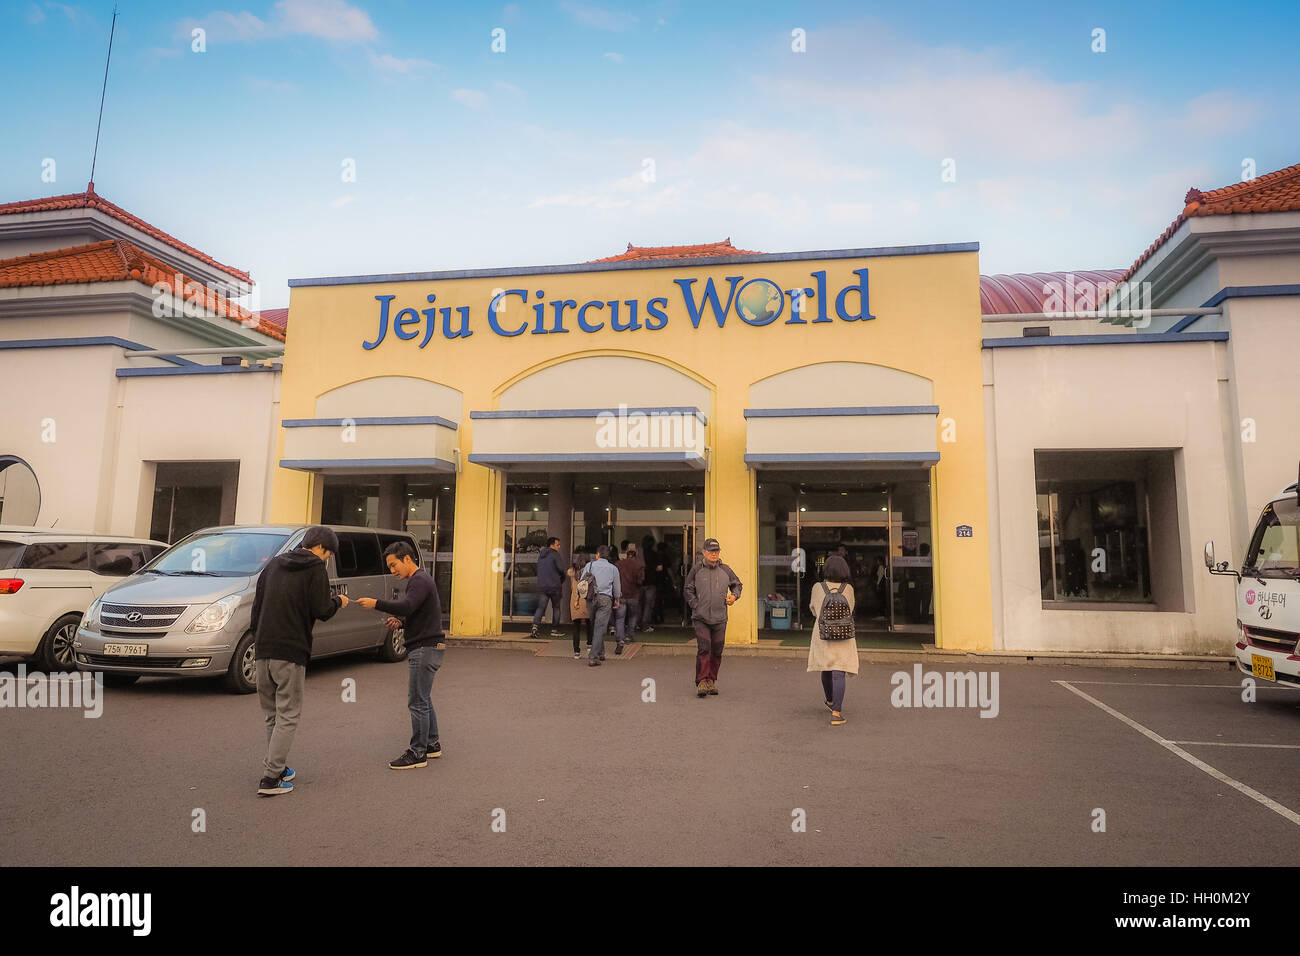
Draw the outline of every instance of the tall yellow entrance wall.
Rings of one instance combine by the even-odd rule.
[[[992,648],[988,521],[982,388],[978,256],[974,251],[873,255],[859,251],[849,258],[826,252],[824,258],[654,267],[629,262],[605,271],[492,274],[466,278],[381,277],[342,284],[293,284],[280,406],[283,419],[313,419],[318,395],[343,385],[381,376],[410,376],[440,383],[462,392],[453,558],[452,633],[467,636],[501,633],[501,571],[492,549],[501,547],[505,477],[467,459],[474,450],[474,411],[496,409],[500,391],[532,371],[591,353],[625,355],[670,365],[698,380],[711,394],[706,436],[711,452],[705,482],[704,533],[719,538],[727,561],[749,589],[731,611],[728,642],[757,641],[756,583],[758,539],[755,472],[746,467],[746,405],[751,384],[780,372],[823,362],[859,361],[899,369],[932,380],[940,456],[932,476],[936,641],[944,648]],[[825,270],[827,322],[816,322],[822,302],[807,300],[802,324],[786,324],[793,314],[788,296],[779,318],[764,326],[747,325],[733,306],[720,329],[708,304],[695,328],[677,280],[695,279],[691,295],[698,301],[709,278],[724,306],[734,277],[770,279],[783,290],[820,287],[813,274]],[[620,320],[627,321],[627,300],[637,300],[641,325],[648,321],[647,304],[654,300],[667,321],[661,329],[612,330],[609,307],[588,310],[587,321],[604,323],[597,332],[579,331],[575,307],[563,310],[564,333],[535,334],[534,303],[546,303],[544,328],[553,327],[553,301],[620,301]],[[278,467],[273,484],[272,516],[279,521],[319,521],[320,478]],[[401,327],[410,340],[398,340],[393,320],[400,309],[469,308],[470,337],[445,338],[441,313],[425,347],[425,315]],[[834,299],[847,286],[858,285],[866,268],[871,320],[846,321],[837,317]],[[508,295],[499,322],[503,329],[528,328],[514,338],[495,333],[488,323],[488,306],[498,292],[511,289],[528,290],[528,303]],[[616,382],[591,382],[589,408],[617,408]],[[377,296],[391,296],[388,331],[377,346],[380,306]],[[837,404],[833,395],[790,395],[788,405]],[[425,410],[393,404],[387,416],[430,414]],[[842,299],[847,314],[858,314],[857,290]],[[970,525],[972,536],[957,537],[958,525]],[[460,328],[461,314],[451,312],[452,330]],[[280,429],[278,460],[283,457],[284,429]],[[339,458],[347,457],[348,445],[340,440]]]

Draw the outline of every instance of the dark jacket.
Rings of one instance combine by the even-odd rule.
[[[405,645],[409,649],[440,643],[444,640],[441,605],[434,581],[427,571],[421,567],[407,581],[405,594],[401,600],[377,600],[376,609],[403,620]]]
[[[743,585],[732,569],[721,561],[713,567],[702,561],[693,567],[687,576],[684,588],[685,597],[694,621],[712,625],[725,624],[728,618],[727,593],[733,593],[739,599]]]
[[[302,549],[294,549],[271,559],[259,575],[251,616],[251,626],[256,642],[255,659],[280,660],[306,665],[310,660],[315,620],[330,619],[342,605],[340,599],[331,593],[326,564],[312,552]]]
[[[625,598],[638,599],[639,590],[645,582],[645,564],[635,554],[620,561],[617,566],[621,581],[621,592]]]
[[[538,591],[554,591],[562,588],[565,575],[566,565],[559,552],[552,548],[546,547],[542,551],[539,557],[537,567]]]

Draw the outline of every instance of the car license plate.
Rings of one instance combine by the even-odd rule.
[[[1253,675],[1260,678],[1271,680],[1275,680],[1275,672],[1272,659],[1265,656],[1252,654],[1251,657]]]
[[[112,643],[105,643],[104,648],[105,655],[122,656],[147,656],[148,644]]]

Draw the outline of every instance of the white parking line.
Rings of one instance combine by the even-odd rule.
[[[1186,746],[1218,746],[1287,749],[1300,749],[1300,745],[1273,744],[1263,743],[1245,743],[1214,741],[1170,741],[1170,743]]]
[[[1069,681],[1053,681],[1086,700],[1214,778],[1230,786],[1283,817],[1295,825],[1300,826],[1300,814],[1284,806],[1271,798],[1232,778],[1202,761],[1165,738],[1075,687]]]
[[[1074,684],[1085,684],[1140,687],[1176,687],[1213,688],[1241,690],[1243,685],[1237,684],[1220,685],[1202,684],[1162,683],[1144,683],[1120,681],[1076,681],[1068,682]],[[1289,690],[1292,688],[1270,686],[1261,684],[1257,686],[1257,690]]]

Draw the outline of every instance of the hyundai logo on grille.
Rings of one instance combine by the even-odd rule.
[[[134,611],[127,614],[124,618],[129,622],[136,623],[143,619],[143,615],[139,611]]]

